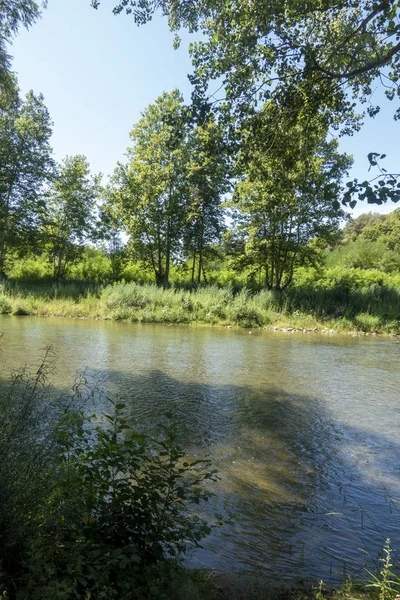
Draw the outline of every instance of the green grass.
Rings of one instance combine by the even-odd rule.
[[[379,285],[375,283],[361,288],[355,288],[342,282],[330,288],[313,289],[307,286],[282,292],[265,290],[253,293],[247,290],[236,291],[230,287],[206,286],[191,290],[174,287],[163,289],[151,284],[122,283],[111,285],[103,285],[80,281],[67,282],[12,280],[0,285],[0,313],[18,315],[59,316],[74,318],[96,318],[132,322],[179,324],[208,324],[248,328],[291,327],[297,329],[320,329],[324,327],[342,332],[350,331],[388,333],[400,333],[400,287]]]

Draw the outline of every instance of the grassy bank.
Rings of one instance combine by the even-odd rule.
[[[231,287],[204,286],[192,291],[174,287],[164,289],[148,284],[122,283],[104,286],[85,282],[69,282],[9,280],[0,287],[0,313],[5,314],[107,319],[130,322],[178,324],[207,324],[251,328],[274,327],[302,329],[328,328],[340,332],[359,331],[357,332],[400,333],[400,287],[373,284],[358,289],[340,282],[328,288],[312,289],[305,287],[279,292],[266,290],[254,293],[247,290],[235,292]]]

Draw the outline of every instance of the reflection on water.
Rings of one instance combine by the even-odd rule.
[[[52,343],[56,352],[56,386],[63,387],[70,384],[77,371],[86,368],[86,377],[93,382],[103,379],[103,387],[121,393],[128,399],[133,416],[148,426],[157,421],[162,408],[174,404],[181,423],[184,442],[191,454],[209,452],[222,477],[211,511],[234,514],[231,523],[212,535],[204,549],[193,554],[190,562],[224,570],[256,570],[265,574],[281,574],[286,579],[319,578],[336,580],[349,572],[361,572],[366,561],[376,557],[385,537],[391,537],[393,547],[400,548],[400,374],[398,368],[400,345],[391,340],[255,332],[251,336],[247,332],[222,329],[130,325],[105,322],[3,317],[1,321],[3,359],[10,365],[34,362],[45,346]]]

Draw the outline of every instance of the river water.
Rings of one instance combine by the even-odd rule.
[[[157,421],[163,409],[173,404],[181,424],[184,445],[193,456],[209,453],[222,478],[215,488],[217,496],[205,510],[230,515],[230,522],[215,533],[189,558],[189,565],[202,565],[223,571],[249,571],[281,578],[292,583],[313,578],[335,583],[348,574],[364,577],[366,564],[371,570],[385,539],[390,537],[393,548],[400,550],[400,344],[394,339],[257,332],[219,328],[153,326],[95,321],[2,316],[0,320],[3,360],[10,366],[36,362],[48,344],[54,347],[56,372],[52,380],[56,388],[70,386],[77,372],[84,368],[88,382],[101,382],[99,387],[124,395],[135,417],[147,426]]]

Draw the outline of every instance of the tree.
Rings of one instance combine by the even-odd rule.
[[[204,257],[219,240],[224,227],[224,212],[221,204],[222,198],[229,188],[227,150],[221,129],[211,117],[202,125],[194,128],[190,133],[188,142],[189,154],[189,161],[186,167],[186,181],[189,189],[184,232],[184,253],[192,259],[191,281],[200,283],[204,272]]]
[[[114,7],[115,15],[125,11],[139,24],[147,22],[157,10],[168,17],[170,28],[178,35],[180,28],[202,32],[202,39],[190,45],[190,50],[195,70],[190,78],[195,87],[193,97],[199,111],[206,110],[211,105],[218,104],[222,112],[230,118],[234,113],[239,122],[258,109],[259,105],[272,100],[287,110],[282,113],[311,120],[318,111],[332,127],[341,128],[343,133],[351,133],[360,128],[362,116],[356,113],[357,102],[368,103],[367,112],[372,117],[381,109],[372,103],[372,91],[381,84],[389,101],[400,96],[399,76],[400,70],[400,34],[399,5],[397,0],[343,0],[336,2],[329,0],[311,0],[306,3],[289,0],[283,3],[279,0],[255,0],[251,2],[216,0],[154,0],[150,2],[142,0],[119,0]],[[343,199],[345,203],[356,203],[355,197],[379,204],[389,199],[396,201],[400,199],[399,175],[389,176],[382,174],[375,186],[355,180],[349,183],[348,190]],[[92,5],[97,9],[101,1],[92,0]],[[395,108],[395,118],[400,118],[400,108]],[[218,82],[218,93],[212,87],[214,82]],[[379,153],[369,153],[373,160]]]
[[[23,101],[16,96],[9,107],[0,111],[0,272],[4,272],[10,251],[17,250],[23,253],[24,249],[38,229],[40,216],[44,209],[43,193],[45,184],[52,175],[53,165],[49,141],[52,131],[52,123],[42,95],[35,95],[31,90]]]
[[[293,90],[300,86],[304,91],[304,85],[315,88],[324,100],[328,101],[332,90],[344,98],[343,82],[349,85],[356,96],[364,99],[370,95],[372,81],[383,76],[387,86],[386,94],[390,98],[398,92],[396,83],[398,79],[400,62],[400,25],[398,21],[398,4],[396,0],[385,0],[374,2],[367,0],[346,0],[339,2],[312,0],[306,4],[293,1],[289,2],[254,0],[251,4],[237,0],[228,3],[223,0],[189,1],[155,0],[151,2],[140,0],[123,0],[115,3],[114,14],[125,11],[133,16],[136,23],[141,24],[149,21],[155,11],[159,10],[168,17],[170,28],[176,32],[185,27],[192,31],[202,31],[206,38],[192,45],[191,52],[195,62],[195,83],[208,83],[210,79],[224,78],[224,88],[228,99],[255,98],[260,91],[269,98],[273,89],[279,94],[283,85]],[[97,9],[101,1],[92,0],[92,6]]]
[[[125,165],[119,164],[114,174],[110,192],[115,211],[125,225],[130,238],[130,245],[136,258],[141,260],[153,270],[157,285],[168,285],[172,260],[182,255],[182,229],[184,221],[186,198],[185,165],[187,161],[188,114],[179,90],[174,90],[170,93],[164,93],[152,104],[147,107],[138,123],[134,126],[130,135],[133,145],[127,152],[128,161]]]
[[[365,213],[367,214],[362,214],[356,218],[351,220],[342,231],[341,242],[344,244],[348,244],[355,241],[363,232],[363,230],[376,222],[385,218],[385,216],[378,213]]]
[[[391,251],[394,250],[400,251],[400,210],[398,209],[386,215],[379,215],[379,218],[369,221],[363,229],[360,236],[364,239],[372,241],[382,241],[385,245],[387,250]]]
[[[123,242],[122,237],[123,230],[110,209],[107,196],[101,208],[100,215],[99,229],[100,247],[103,251],[105,255],[110,261],[112,276],[114,280],[120,279],[124,268],[127,262],[126,248]],[[103,190],[106,194],[108,190]]]
[[[338,154],[336,140],[327,142],[325,128],[311,127],[301,121],[287,130],[275,121],[276,106],[272,103],[266,106],[257,117],[259,123],[256,136],[253,127],[243,134],[243,146],[237,167],[242,170],[242,175],[236,187],[234,198],[238,221],[245,234],[245,252],[242,262],[252,268],[253,275],[262,272],[265,286],[270,289],[283,290],[292,283],[295,267],[315,263],[318,256],[315,244],[310,243],[317,239],[319,244],[333,240],[338,231],[338,225],[344,214],[337,199],[339,195],[341,180],[351,163],[349,156]],[[263,134],[263,126],[270,132],[272,123],[275,123],[274,136],[278,143],[269,146],[269,137]]]
[[[99,191],[100,176],[91,176],[89,163],[84,156],[78,155],[70,157],[66,157],[58,168],[57,173],[47,193],[46,216],[44,227],[44,232],[48,254],[53,266],[54,277],[61,278],[65,277],[69,265],[78,259],[81,255],[85,245],[95,234],[96,216],[97,208],[96,201]]]
[[[13,96],[15,92],[14,80],[10,73],[11,61],[6,45],[11,42],[21,26],[28,28],[40,17],[40,3],[33,0],[1,0],[0,5],[0,103],[0,107],[3,106],[5,101],[10,99],[10,95]],[[41,2],[44,7],[46,2]]]

